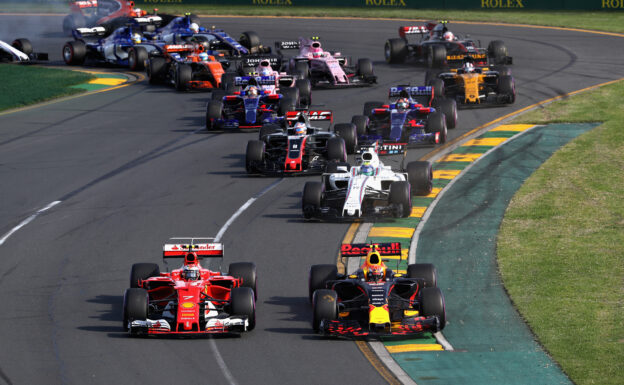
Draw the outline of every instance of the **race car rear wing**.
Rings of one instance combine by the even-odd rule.
[[[256,67],[263,61],[268,61],[270,65],[273,69],[278,70],[281,65],[281,60],[279,57],[272,55],[271,56],[267,55],[248,55],[241,58],[241,65],[243,69],[250,67]]]
[[[234,80],[234,86],[240,86],[244,87],[250,84],[253,85],[276,85],[276,76],[237,76]]]
[[[433,88],[430,86],[417,86],[401,85],[399,86],[395,86],[390,88],[388,94],[390,99],[391,98],[409,97],[421,104],[426,105],[430,105],[434,97],[435,97]]]
[[[78,28],[72,31],[73,36],[76,38],[90,37],[99,36],[103,36],[107,35],[107,31],[106,28],[99,26],[98,26],[90,28],[86,27],[82,28]]]
[[[214,241],[214,238],[181,237],[183,238],[172,238],[168,240],[163,247],[163,259],[176,258],[183,258],[190,252],[194,252],[199,259],[210,258],[223,258],[224,252],[224,247],[222,243],[206,241]]]
[[[425,26],[403,26],[399,27],[399,36],[405,39],[407,35],[423,35],[429,33],[429,29]]]
[[[362,258],[366,257],[368,253],[374,250],[378,252],[381,257],[383,262],[388,262],[391,260],[396,260],[398,265],[402,260],[401,244],[398,242],[394,242],[390,243],[365,243],[343,244],[341,246],[340,254],[341,262],[346,265],[344,258],[349,258],[353,257]],[[397,258],[390,258],[388,257],[399,257]]]
[[[291,111],[287,112],[285,117],[287,123],[289,127],[292,127],[296,122],[301,121],[307,117],[308,120],[316,122],[323,121],[333,123],[333,112],[328,110],[312,110],[308,111],[304,110],[299,110],[297,111]]]
[[[165,45],[163,48],[163,52],[171,53],[174,52],[178,53],[183,52],[193,52],[196,50],[196,46],[192,44],[174,44],[170,45]]]

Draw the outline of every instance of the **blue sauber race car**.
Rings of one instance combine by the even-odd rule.
[[[78,28],[72,31],[75,40],[67,42],[63,47],[63,59],[67,65],[83,65],[86,61],[97,64],[109,64],[128,67],[132,70],[143,70],[150,54],[154,51],[160,53],[163,43],[155,40],[147,40],[143,35],[144,28],[161,20],[159,16],[150,16],[141,18],[136,18],[126,26],[120,27],[108,34],[106,28],[100,26],[91,28]]]
[[[355,126],[358,134],[358,145],[363,146],[369,146],[375,142],[379,145],[378,153],[382,155],[403,153],[409,145],[428,145],[445,143],[447,135],[447,128],[455,128],[457,116],[457,109],[455,100],[435,97],[433,88],[429,86],[412,87],[408,86],[396,86],[389,89],[389,97],[395,101],[385,104],[381,102],[369,102],[365,103],[363,115],[353,116],[351,124]]]

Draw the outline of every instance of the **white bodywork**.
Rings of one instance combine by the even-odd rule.
[[[386,166],[380,161],[375,149],[370,148],[363,151],[357,162],[361,165],[352,167],[350,171],[347,171],[346,167],[339,167],[343,172],[329,174],[329,189],[339,189],[336,183],[348,181],[346,196],[342,211],[342,216],[359,217],[362,215],[362,203],[368,194],[369,195],[384,191],[389,192],[382,189],[382,182],[387,181],[407,181],[407,175],[404,173],[398,173],[392,170],[390,166]],[[374,175],[370,176],[361,174],[361,166],[363,159],[367,159],[374,170]]]
[[[27,55],[20,51],[15,48],[9,44],[5,42],[0,40],[0,49],[8,53],[13,57],[15,62],[16,61],[23,62],[30,61],[30,59]]]

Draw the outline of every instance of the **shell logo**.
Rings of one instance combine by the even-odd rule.
[[[186,303],[182,303],[181,307],[189,309],[194,307],[195,305],[194,303],[190,302],[184,302]]]

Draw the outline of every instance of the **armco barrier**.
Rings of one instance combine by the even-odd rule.
[[[600,10],[608,11],[624,10],[624,0],[440,0],[332,0],[196,0],[134,0],[138,6],[176,5],[195,4],[222,5],[243,5],[263,7],[289,7],[293,6],[340,7],[388,8],[435,9],[471,9],[494,10]]]

